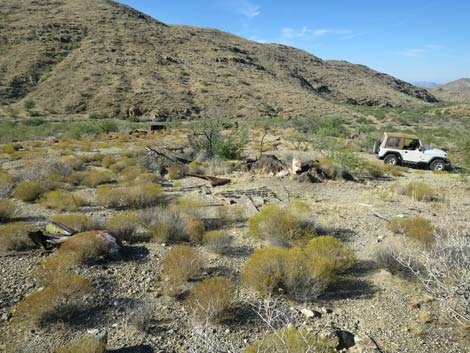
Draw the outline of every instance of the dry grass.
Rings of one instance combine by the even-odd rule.
[[[215,277],[211,278],[208,278],[198,283],[191,289],[187,303],[190,311],[196,320],[206,322],[213,322],[222,319],[234,302],[235,285],[231,281],[223,277]]]
[[[65,225],[73,229],[78,232],[82,232],[92,230],[94,229],[94,222],[92,218],[84,214],[80,213],[70,213],[68,214],[57,214],[50,217],[51,221],[60,223]]]
[[[109,185],[104,185],[97,188],[97,203],[105,207],[118,209],[125,208],[144,208],[156,205],[162,200],[162,193],[160,184],[149,183],[131,186],[127,186],[113,187]]]
[[[113,216],[105,222],[105,228],[115,236],[122,241],[135,242],[148,239],[148,235],[140,235],[138,231],[142,224],[142,217],[139,213],[132,212],[123,213],[117,214]]]
[[[106,254],[105,244],[101,238],[96,236],[95,232],[83,232],[75,235],[62,244],[58,250],[56,256],[73,259],[77,263],[83,263],[97,260],[101,256]]]
[[[85,200],[76,194],[68,191],[62,190],[54,190],[42,195],[39,202],[48,208],[53,209],[60,211],[72,211],[77,210],[81,207],[85,205]]]
[[[66,345],[60,347],[54,352],[57,353],[106,353],[106,345],[102,342],[94,335],[86,335],[88,336],[83,336],[76,339],[72,342]]]
[[[72,184],[77,185],[82,185],[93,188],[97,187],[99,185],[110,183],[114,181],[117,177],[111,171],[107,170],[92,170],[86,171],[77,172],[69,176],[67,180]]]
[[[27,325],[30,324],[40,324],[49,316],[61,310],[61,304],[67,303],[80,298],[91,291],[91,281],[79,275],[71,274],[64,272],[58,271],[57,275],[50,285],[43,289],[32,293],[25,297],[15,306],[14,317],[15,322]]]
[[[171,295],[175,295],[179,294],[185,282],[197,275],[199,275],[204,265],[204,262],[202,258],[196,250],[188,246],[177,245],[170,250],[166,255],[163,261],[162,267],[163,269],[163,274],[167,282],[166,292]]]
[[[419,217],[408,217],[406,218],[394,218],[391,222],[387,224],[387,228],[393,232],[397,234],[403,234],[412,240],[417,241],[424,244],[429,245],[434,241],[434,228],[431,222],[425,218]]]
[[[413,181],[406,184],[400,184],[396,183],[391,185],[391,191],[401,195],[405,195],[413,198],[419,201],[434,201],[439,199],[439,194],[434,188],[427,184],[423,182],[417,182]]]
[[[17,210],[15,203],[13,201],[6,199],[1,199],[0,197],[0,222],[4,222],[10,220],[15,214]]]
[[[27,180],[17,184],[13,191],[13,197],[20,200],[27,202],[32,202],[36,200],[45,190],[41,184],[35,181],[31,181]]]
[[[18,251],[26,250],[36,247],[29,238],[27,233],[32,230],[33,230],[33,226],[31,224],[23,222],[18,222],[14,223],[11,223],[0,226],[0,252],[13,251],[13,250]]]
[[[223,231],[215,230],[205,233],[202,240],[204,245],[211,251],[219,254],[223,254],[227,252],[230,248],[232,243],[233,238]]]

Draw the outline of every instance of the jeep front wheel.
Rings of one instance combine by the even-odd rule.
[[[399,159],[397,155],[393,154],[388,154],[384,159],[384,163],[387,164],[394,165],[398,165],[399,163]]]
[[[441,159],[437,159],[433,161],[432,161],[430,165],[430,169],[433,171],[444,171],[446,167],[445,164],[445,162]]]

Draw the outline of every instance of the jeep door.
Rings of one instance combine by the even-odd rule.
[[[411,139],[405,138],[404,140],[402,152],[402,157],[405,162],[412,163],[414,164],[423,161],[423,153],[419,150],[420,148],[420,144],[419,140],[415,139]]]

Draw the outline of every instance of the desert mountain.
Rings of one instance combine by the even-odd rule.
[[[21,104],[25,99],[34,101],[38,109],[51,113],[68,113],[102,112],[114,115],[131,113],[173,117],[196,116],[204,109],[218,107],[231,116],[252,117],[271,115],[296,116],[308,116],[348,111],[348,105],[389,106],[415,106],[438,100],[426,90],[363,66],[341,61],[325,61],[306,52],[285,45],[256,43],[218,30],[165,24],[131,8],[109,0],[0,0],[0,104]]]
[[[470,78],[461,78],[463,79],[456,80],[439,86],[440,89],[451,92],[455,92],[459,93],[470,94]]]

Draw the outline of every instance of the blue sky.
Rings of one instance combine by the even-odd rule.
[[[429,81],[441,83],[470,76],[470,1],[466,0],[325,0],[302,0],[280,1],[256,0],[203,0],[199,1],[179,0],[168,1],[142,0],[120,0],[122,2],[150,15],[159,20],[169,24],[183,24],[195,26],[217,28],[255,41],[281,43],[303,49],[324,59],[337,59],[365,65],[408,81]]]

